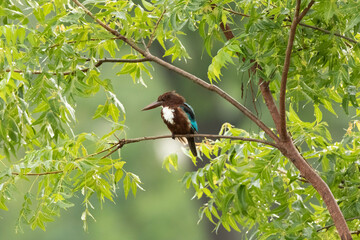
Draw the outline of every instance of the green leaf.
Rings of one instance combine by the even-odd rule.
[[[142,3],[145,9],[149,11],[152,11],[155,7],[150,3],[145,0],[142,0]]]
[[[177,154],[172,154],[168,156],[167,156],[163,162],[162,167],[165,167],[169,173],[171,173],[170,166],[170,165],[173,166],[176,171],[178,170],[178,158]]]
[[[118,161],[120,162],[116,162],[114,165],[114,166],[117,170],[122,169],[124,165],[126,162],[124,161]]]
[[[247,215],[247,210],[248,206],[247,201],[247,189],[245,185],[240,185],[237,190],[237,199],[239,203],[239,204],[242,214]]]
[[[349,31],[351,29],[356,25],[360,23],[360,16],[354,16],[350,21],[349,19],[347,26],[344,31],[345,32]]]
[[[318,105],[314,105],[314,111],[316,119],[317,122],[320,123],[322,119],[322,114],[321,110],[320,110]]]
[[[123,181],[123,185],[125,197],[126,199],[130,190],[131,186],[130,174],[128,173],[127,172]]]
[[[124,173],[122,169],[117,169],[115,173],[115,181],[116,183],[121,180],[122,177]]]
[[[330,101],[324,100],[324,107],[330,112],[336,116],[337,116],[336,112],[334,110]]]

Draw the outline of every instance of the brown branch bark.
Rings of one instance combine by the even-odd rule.
[[[303,10],[299,15],[297,20],[297,24],[301,23],[300,22],[303,18],[308,12],[311,8],[315,2],[314,0],[313,0],[309,2],[308,6],[304,9]]]
[[[297,0],[296,2],[296,6],[294,18],[291,25],[289,37],[285,55],[285,59],[284,64],[281,81],[279,101],[280,126],[280,129],[278,129],[281,141],[285,141],[289,139],[289,137],[287,132],[286,121],[286,107],[285,102],[286,94],[286,90],[288,75],[290,64],[291,58],[291,54],[294,42],[296,30],[299,20],[299,15],[301,0]]]
[[[276,105],[273,97],[270,90],[269,86],[270,82],[268,81],[264,81],[261,77],[259,80],[259,84],[260,90],[264,99],[266,105],[271,115],[277,130],[280,129],[280,117],[278,109]]]

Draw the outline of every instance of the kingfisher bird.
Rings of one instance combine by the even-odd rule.
[[[162,107],[161,112],[161,116],[164,122],[168,128],[171,132],[174,140],[176,134],[193,134],[198,132],[198,127],[197,123],[195,119],[195,114],[193,109],[190,105],[185,102],[185,98],[178,94],[174,91],[169,91],[159,96],[157,100],[141,110],[148,110],[153,109],[160,106]],[[197,157],[197,153],[195,144],[194,137],[182,137],[177,139],[184,144],[188,143],[190,149],[193,155]]]

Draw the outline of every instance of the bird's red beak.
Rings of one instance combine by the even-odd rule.
[[[153,109],[162,105],[162,101],[156,101],[150,104],[141,110],[143,111]]]

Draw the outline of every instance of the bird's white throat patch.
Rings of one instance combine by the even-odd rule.
[[[162,111],[164,119],[171,124],[174,124],[174,112],[175,110],[168,107],[163,107]]]

